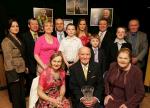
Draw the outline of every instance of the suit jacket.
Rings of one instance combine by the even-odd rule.
[[[98,58],[99,62],[98,65],[99,63],[101,70],[102,68],[102,74],[104,74],[106,70],[106,59],[104,50],[100,48],[98,48]],[[90,50],[91,48],[91,61],[95,62],[94,61],[94,52],[91,46]]]
[[[14,37],[9,34],[9,35],[6,36],[3,40],[1,44],[2,49],[4,58],[4,65],[6,73],[6,78],[7,76],[8,83],[10,83],[17,80],[18,78],[17,72],[18,73],[26,72],[25,71],[25,65],[24,56],[24,52],[23,48],[24,50],[23,44],[20,44]]]
[[[53,36],[57,37],[57,33],[58,32],[54,31],[52,33]],[[64,34],[66,38],[67,34],[64,30]]]
[[[36,71],[37,63],[34,57],[34,50],[35,42],[30,31],[29,31],[25,33],[20,37],[23,42],[25,46],[25,51],[26,63],[30,73],[36,74]]]
[[[109,59],[109,55],[110,51],[109,53],[110,42],[111,43],[114,41],[115,37],[115,36],[111,31],[107,30],[102,42],[101,43],[100,49],[101,47],[103,49],[106,56],[105,55],[106,59],[106,69],[110,68],[109,67],[110,60]]]
[[[117,56],[118,52],[118,47],[117,43],[115,43],[113,42],[110,46],[109,50],[110,48],[109,58],[110,56],[110,63],[116,61]],[[130,43],[126,42],[128,43],[123,43],[121,47],[122,48],[129,48],[132,52],[132,47]]]
[[[98,64],[94,62],[90,62],[89,64],[88,71],[87,80],[85,79],[84,74],[80,61],[79,61],[76,63],[72,66],[71,66],[69,70],[70,70],[70,87],[72,95],[73,98],[77,106],[77,108],[81,108],[84,107],[82,103],[80,103],[80,98],[84,96],[83,95],[81,91],[81,88],[86,85],[89,85],[94,87],[94,91],[93,95],[99,99],[100,102],[102,99],[103,86],[103,80],[101,70]]]
[[[135,45],[136,49],[135,47],[136,51],[135,57],[139,60],[138,61],[137,65],[140,67],[143,67],[145,63],[144,59],[147,53],[148,49],[148,42],[147,35],[144,33],[140,31],[138,31],[137,34],[136,47]],[[131,35],[131,34],[129,31],[127,34],[127,38],[126,38],[129,43],[131,43],[132,46]]]

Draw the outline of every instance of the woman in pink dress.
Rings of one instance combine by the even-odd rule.
[[[44,70],[41,74],[39,80],[38,91],[39,99],[36,104],[36,108],[70,108],[70,104],[68,100],[64,97],[65,93],[65,71],[63,70],[63,66],[64,64],[61,52],[56,52],[51,56],[50,65],[45,69]]]
[[[35,45],[34,52],[34,56],[38,64],[38,68],[37,72],[40,72],[48,66],[51,55],[55,52],[58,51],[59,45],[59,43],[56,37],[52,36],[51,34],[53,30],[53,24],[51,22],[47,21],[48,22],[44,22],[44,28],[45,34],[39,37],[36,42]]]
[[[80,19],[77,25],[77,36],[81,39],[83,46],[88,46],[90,41],[89,32],[88,34],[86,20],[84,19]]]

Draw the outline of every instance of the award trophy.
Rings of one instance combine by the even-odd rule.
[[[90,86],[84,86],[81,88],[82,94],[83,92],[84,97],[86,100],[87,101],[93,100],[92,99],[93,97],[94,87]]]

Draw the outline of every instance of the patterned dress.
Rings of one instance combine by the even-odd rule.
[[[62,69],[60,72],[60,77],[59,79],[55,79],[51,74],[51,68],[48,68],[42,72],[40,76],[39,83],[43,88],[43,90],[45,93],[46,94],[50,97],[52,98],[56,98],[55,99],[60,96],[60,90],[61,86],[65,84],[65,73]],[[36,108],[56,108],[58,107],[54,106],[54,104],[48,101],[42,100],[44,99],[39,98],[38,102],[37,103]],[[68,100],[65,98],[64,97],[62,101],[63,107],[61,108],[70,108],[70,104]]]

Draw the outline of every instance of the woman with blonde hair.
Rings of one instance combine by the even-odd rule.
[[[37,40],[35,44],[34,51],[34,56],[38,64],[38,68],[37,72],[38,72],[37,74],[41,73],[39,72],[41,71],[48,67],[48,65],[50,58],[54,52],[58,51],[59,45],[59,43],[56,37],[52,36],[51,34],[53,31],[53,23],[49,21],[45,21],[47,22],[44,22],[44,29],[45,33],[37,39]]]

